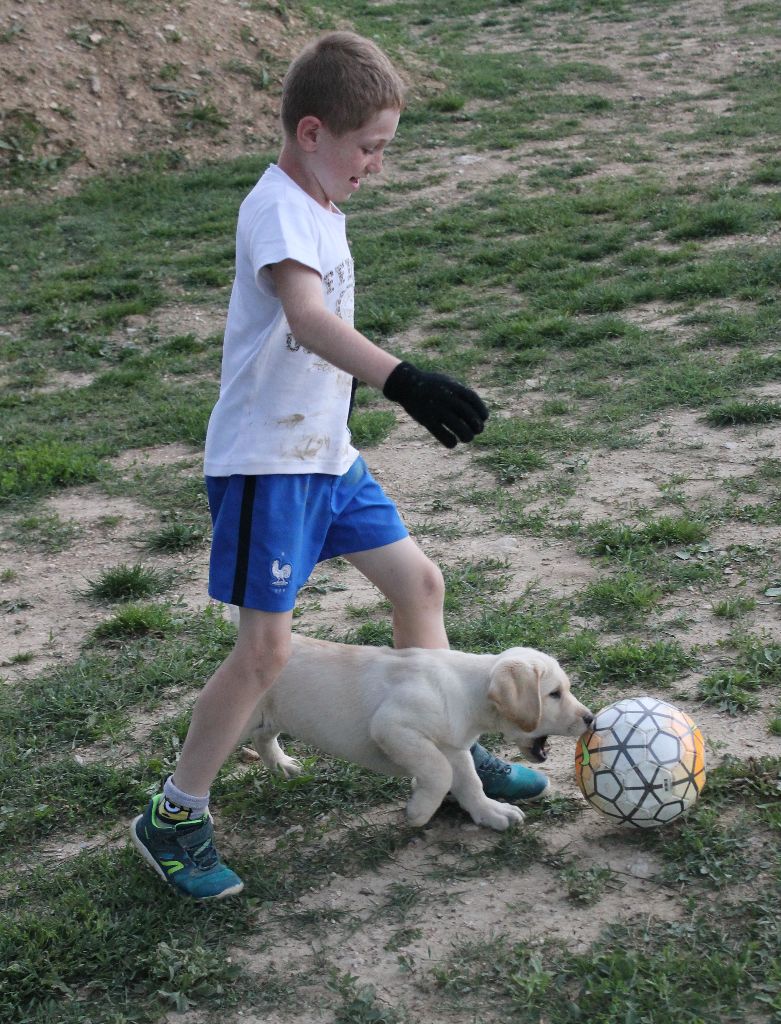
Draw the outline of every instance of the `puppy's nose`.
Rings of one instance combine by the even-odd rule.
[[[595,720],[596,716],[590,712],[586,712],[582,717],[585,724],[587,728],[591,727]]]

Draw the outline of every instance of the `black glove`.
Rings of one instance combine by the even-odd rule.
[[[445,375],[439,373],[422,371],[407,362],[400,362],[389,375],[383,387],[384,396],[401,405],[410,416],[426,428],[447,448],[454,448],[459,440],[466,443],[483,431],[489,412],[477,393]]]

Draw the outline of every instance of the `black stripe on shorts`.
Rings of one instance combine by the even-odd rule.
[[[235,573],[231,603],[243,608],[247,584],[251,541],[253,510],[256,486],[256,476],[246,476],[244,482],[239,523],[239,530]]]

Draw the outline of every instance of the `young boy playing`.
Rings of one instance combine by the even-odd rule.
[[[236,646],[200,692],[175,772],[131,826],[131,838],[144,859],[172,886],[197,899],[222,898],[241,891],[244,883],[220,859],[214,846],[208,804],[210,785],[238,742],[260,695],[272,685],[289,658],[295,595],[319,561],[343,555],[392,602],[394,644],[399,647],[447,648],[443,616],[444,585],[441,572],[410,538],[398,514],[352,446],[347,425],[354,377],[382,391],[449,448],[474,439],[489,414],[477,393],[443,375],[424,372],[382,350],[352,327],[354,270],[340,205],[360,187],[368,175],[381,171],[384,150],[394,137],[404,102],[404,85],[386,56],[372,42],[347,32],[334,32],[309,45],[291,65],[282,87],[283,144],[277,165],[271,165],[241,206],[238,218],[235,277],[227,318],[219,399],[210,418],[205,450],[205,470],[213,528],[209,590],[211,597],[240,607]],[[476,744],[471,752],[487,794],[512,800],[535,798],[547,789],[548,779],[535,769],[503,763]]]

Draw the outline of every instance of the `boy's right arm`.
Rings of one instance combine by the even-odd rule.
[[[470,441],[483,430],[489,411],[475,392],[443,374],[423,371],[387,353],[324,306],[321,277],[317,272],[293,260],[285,260],[271,267],[271,275],[292,333],[298,342],[340,369],[382,391],[389,399],[398,403],[416,420],[424,426],[446,447],[452,448],[460,441]]]

